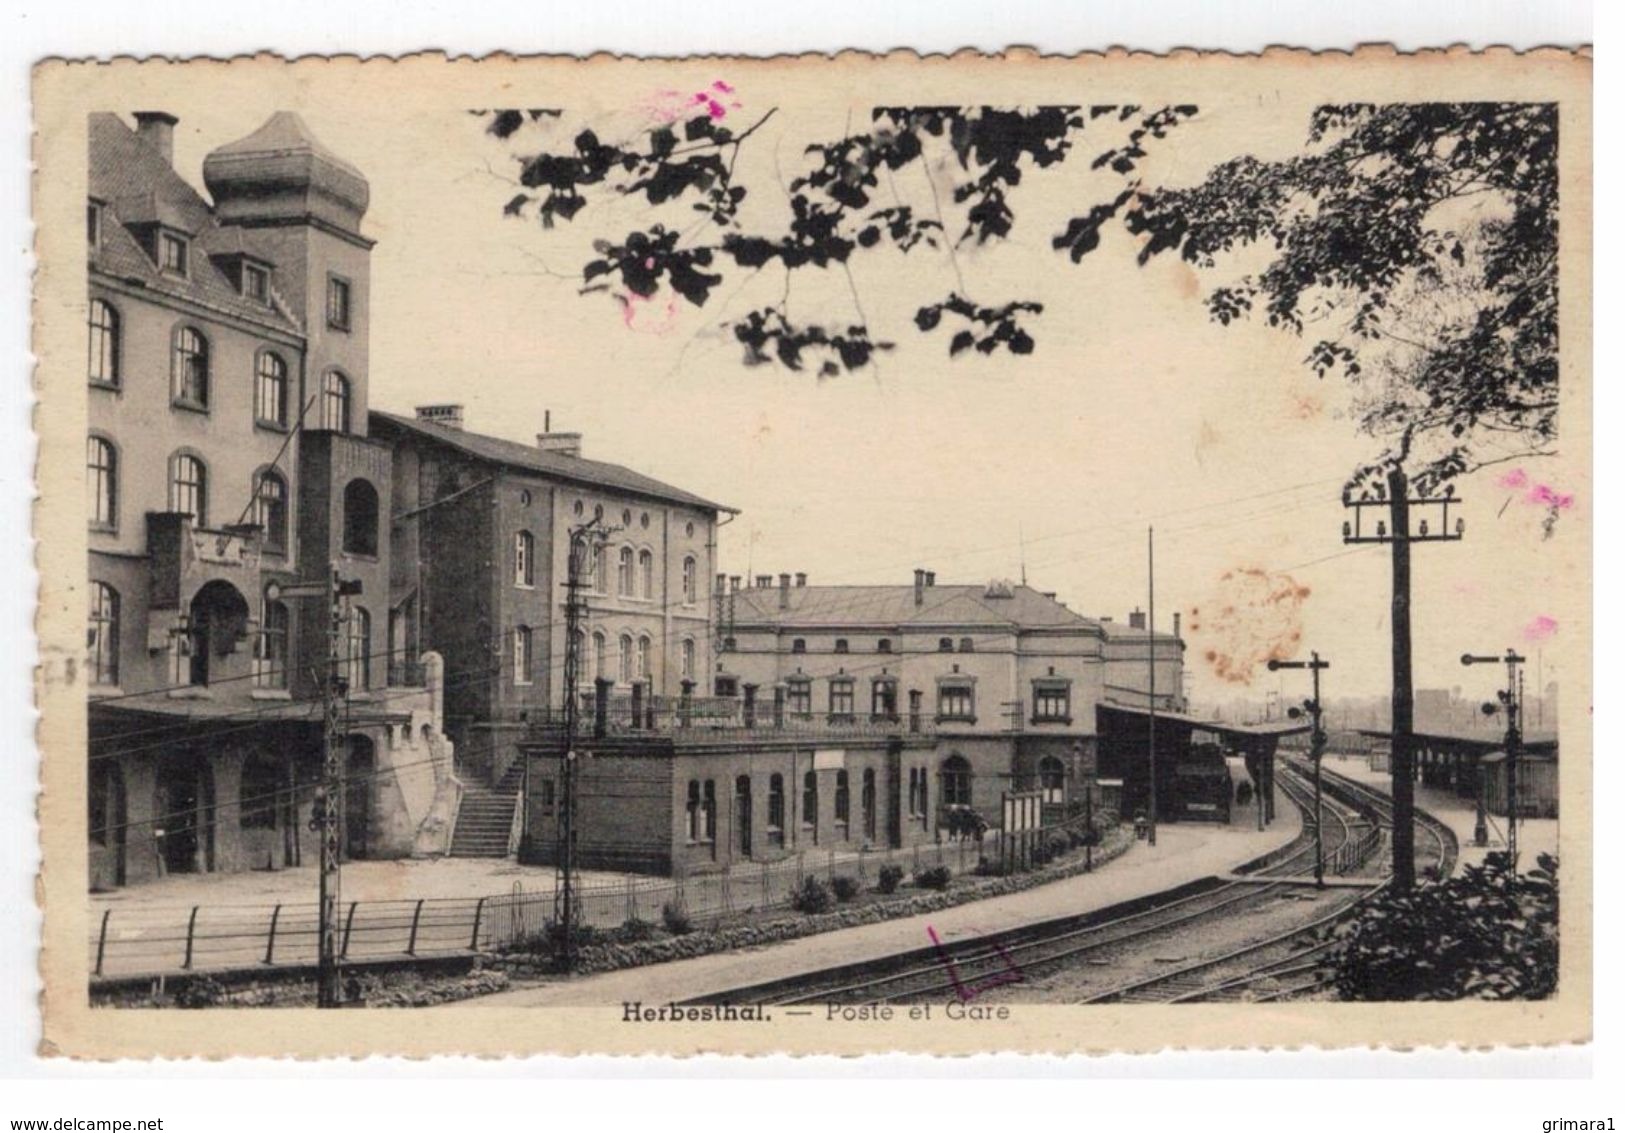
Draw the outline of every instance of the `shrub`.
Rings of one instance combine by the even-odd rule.
[[[1071,848],[1072,844],[1069,838],[1062,834],[1051,834],[1047,840],[1043,848],[1048,860],[1062,856]]]
[[[554,953],[562,952],[564,944],[564,932],[562,922],[554,921],[548,923],[545,933],[546,946]],[[599,941],[599,931],[594,926],[577,924],[574,927],[574,943],[577,948],[593,945]]]
[[[1557,859],[1541,854],[1535,869],[1520,875],[1509,870],[1504,854],[1490,855],[1482,866],[1468,866],[1460,876],[1400,893],[1386,893],[1367,904],[1341,931],[1342,942],[1330,959],[1340,998],[1363,1001],[1486,999],[1511,1000],[1546,998],[1556,990],[1558,954],[1558,910]]]
[[[894,865],[883,865],[878,872],[877,889],[881,894],[889,894],[896,891],[904,875],[902,867]]]
[[[656,930],[653,924],[633,916],[624,922],[620,927],[617,934],[621,943],[635,943],[650,940],[655,936]]]
[[[844,903],[852,900],[860,893],[860,884],[856,878],[842,875],[831,878],[831,888],[837,901]]]
[[[791,899],[792,907],[797,911],[808,914],[819,914],[827,912],[832,908],[835,902],[829,887],[814,876],[807,876],[792,894]]]
[[[952,871],[946,866],[937,866],[914,872],[913,878],[915,885],[920,888],[940,891],[947,890],[952,878]]]
[[[977,876],[990,877],[1006,876],[1007,871],[1003,862],[999,860],[984,857],[979,860],[973,871]],[[925,887],[917,875],[915,881]]]
[[[674,935],[685,935],[693,931],[693,926],[691,918],[684,906],[674,901],[669,901],[663,905],[661,914],[663,924],[667,931]]]
[[[197,1009],[215,1006],[226,1002],[228,994],[224,985],[211,976],[200,976],[187,980],[175,996],[175,1004],[180,1008]]]

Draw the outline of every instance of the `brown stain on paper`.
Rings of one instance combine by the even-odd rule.
[[[1200,642],[1200,657],[1216,677],[1229,683],[1249,685],[1256,673],[1272,659],[1288,659],[1296,653],[1302,641],[1302,609],[1312,590],[1286,574],[1251,566],[1228,569],[1219,577],[1213,598],[1204,605],[1214,613],[1203,615],[1203,606],[1192,606],[1188,612],[1190,634]]]

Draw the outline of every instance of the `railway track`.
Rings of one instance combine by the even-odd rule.
[[[1249,880],[1222,881],[1146,906],[1119,912],[1068,918],[916,950],[888,958],[737,989],[692,1001],[696,1004],[738,1002],[793,1006],[801,1004],[889,1003],[952,996],[964,998],[1005,982],[1081,960],[1087,964],[1122,946],[1218,918],[1244,915],[1301,890],[1301,878],[1314,870],[1314,837],[1308,821],[1303,832],[1285,850],[1266,855],[1237,872],[1252,874]],[[1328,858],[1369,827],[1369,814],[1329,797],[1324,808],[1328,818],[1325,852]],[[1290,771],[1279,778],[1283,790],[1293,804],[1312,820],[1311,788],[1300,776]]]

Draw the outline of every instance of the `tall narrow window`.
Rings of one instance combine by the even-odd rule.
[[[282,603],[268,600],[264,603],[260,632],[256,645],[254,659],[254,683],[257,688],[285,689],[287,682],[286,675],[289,617],[288,607]]]
[[[370,689],[370,633],[370,614],[364,607],[352,606],[347,621],[346,673],[351,691]]]
[[[697,567],[696,560],[691,556],[684,556],[682,568],[682,587],[683,601],[688,604],[694,604],[697,599]]]
[[[270,298],[270,274],[265,269],[251,264],[244,264],[242,280],[243,294],[248,298],[260,303],[269,304]]]
[[[533,635],[530,626],[520,625],[514,629],[513,645],[514,683],[518,685],[529,685],[531,681]]]
[[[619,594],[624,597],[634,596],[634,550],[630,547],[621,547],[619,554],[617,588]]]
[[[287,486],[280,474],[273,470],[265,470],[258,475],[254,501],[253,521],[260,526],[264,545],[270,550],[283,550],[287,545]]]
[[[166,232],[159,235],[159,262],[161,270],[184,277],[189,274],[188,240],[180,236]]]
[[[690,779],[687,784],[686,801],[686,840],[690,843],[695,843],[701,840],[701,828],[702,822],[701,813],[702,805],[701,786],[699,781]]]
[[[871,697],[871,716],[878,721],[894,720],[897,716],[897,683],[889,678],[878,678],[872,682]]]
[[[176,402],[194,408],[205,408],[209,405],[210,363],[208,342],[196,329],[188,326],[177,329],[174,337],[171,362],[172,396]]]
[[[640,636],[637,643],[637,673],[640,680],[650,680],[652,675],[651,666],[651,639],[647,636]]]
[[[344,433],[350,432],[351,420],[351,400],[350,381],[338,370],[331,370],[324,374],[322,400],[321,428]]]
[[[770,839],[782,843],[782,835],[785,819],[785,794],[784,779],[781,774],[773,774],[770,778],[768,797],[767,825]]]
[[[651,552],[643,549],[638,556],[638,573],[639,595],[643,598],[648,599],[654,597],[654,558]]]
[[[592,639],[592,672],[595,679],[603,679],[607,676],[606,666],[607,640],[603,632],[594,632]]]
[[[191,516],[194,526],[207,527],[207,473],[203,462],[195,456],[181,452],[172,458],[168,505],[171,512],[185,513]]]
[[[514,543],[514,581],[516,586],[529,588],[534,586],[535,579],[534,546],[534,539],[531,533],[527,531],[516,532]]]
[[[120,380],[120,325],[117,310],[104,300],[97,299],[90,302],[88,323],[89,333],[89,355],[88,376],[92,384],[117,387]]]
[[[704,782],[701,822],[701,833],[700,840],[707,843],[713,842],[715,837],[715,824],[717,803],[715,785],[715,780],[709,779]]]
[[[591,548],[591,555],[593,587],[596,593],[605,594],[609,593],[609,583],[608,578],[609,562],[605,546],[601,543],[594,542]]]
[[[870,843],[876,839],[877,825],[877,810],[876,773],[872,767],[863,771],[860,803],[862,811],[863,827],[863,835]]]
[[[950,807],[969,807],[972,801],[972,771],[969,762],[962,756],[956,754],[948,757],[941,766],[941,804]]]
[[[854,681],[849,678],[834,678],[830,680],[829,693],[829,712],[832,720],[850,719],[854,712]]]
[[[346,553],[377,556],[379,541],[379,500],[377,490],[367,480],[355,479],[346,484],[343,495],[343,549]]]
[[[810,717],[812,709],[811,683],[807,679],[791,680],[787,685],[787,710],[792,717]]]
[[[117,526],[118,484],[117,452],[111,442],[102,437],[90,436],[87,445],[87,482],[90,524],[95,527],[110,530]]]
[[[87,236],[90,247],[94,248],[99,246],[101,242],[102,205],[94,200],[87,203]]]
[[[90,598],[87,643],[87,663],[92,684],[100,686],[116,686],[119,678],[119,595],[112,587],[100,582],[92,582],[90,586]]]
[[[836,823],[843,827],[847,826],[850,821],[850,793],[848,772],[844,769],[836,771],[836,780],[834,800],[834,815]]]
[[[618,661],[619,679],[622,684],[630,684],[633,679],[633,642],[630,635],[624,634],[619,639],[619,657]]]
[[[332,328],[345,331],[351,330],[351,291],[350,284],[347,280],[334,276],[329,276],[327,288],[327,323]]]
[[[1059,759],[1052,756],[1046,756],[1040,761],[1039,770],[1040,786],[1044,803],[1064,803],[1066,774],[1064,765]]]
[[[260,422],[280,426],[287,426],[287,402],[288,376],[286,364],[279,355],[266,351],[259,355],[256,365],[256,385],[255,408],[256,419]]]
[[[804,773],[803,784],[802,809],[802,824],[813,828],[815,842],[819,808],[817,773],[811,769]]]
[[[695,642],[691,639],[684,639],[681,644],[681,679],[692,680],[695,674],[696,649]]]

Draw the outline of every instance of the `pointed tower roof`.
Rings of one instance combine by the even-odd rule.
[[[204,181],[216,204],[217,214],[224,223],[264,224],[297,220],[321,221],[357,235],[369,201],[369,185],[359,170],[322,144],[297,113],[279,110],[251,135],[213,150],[203,162]]]

